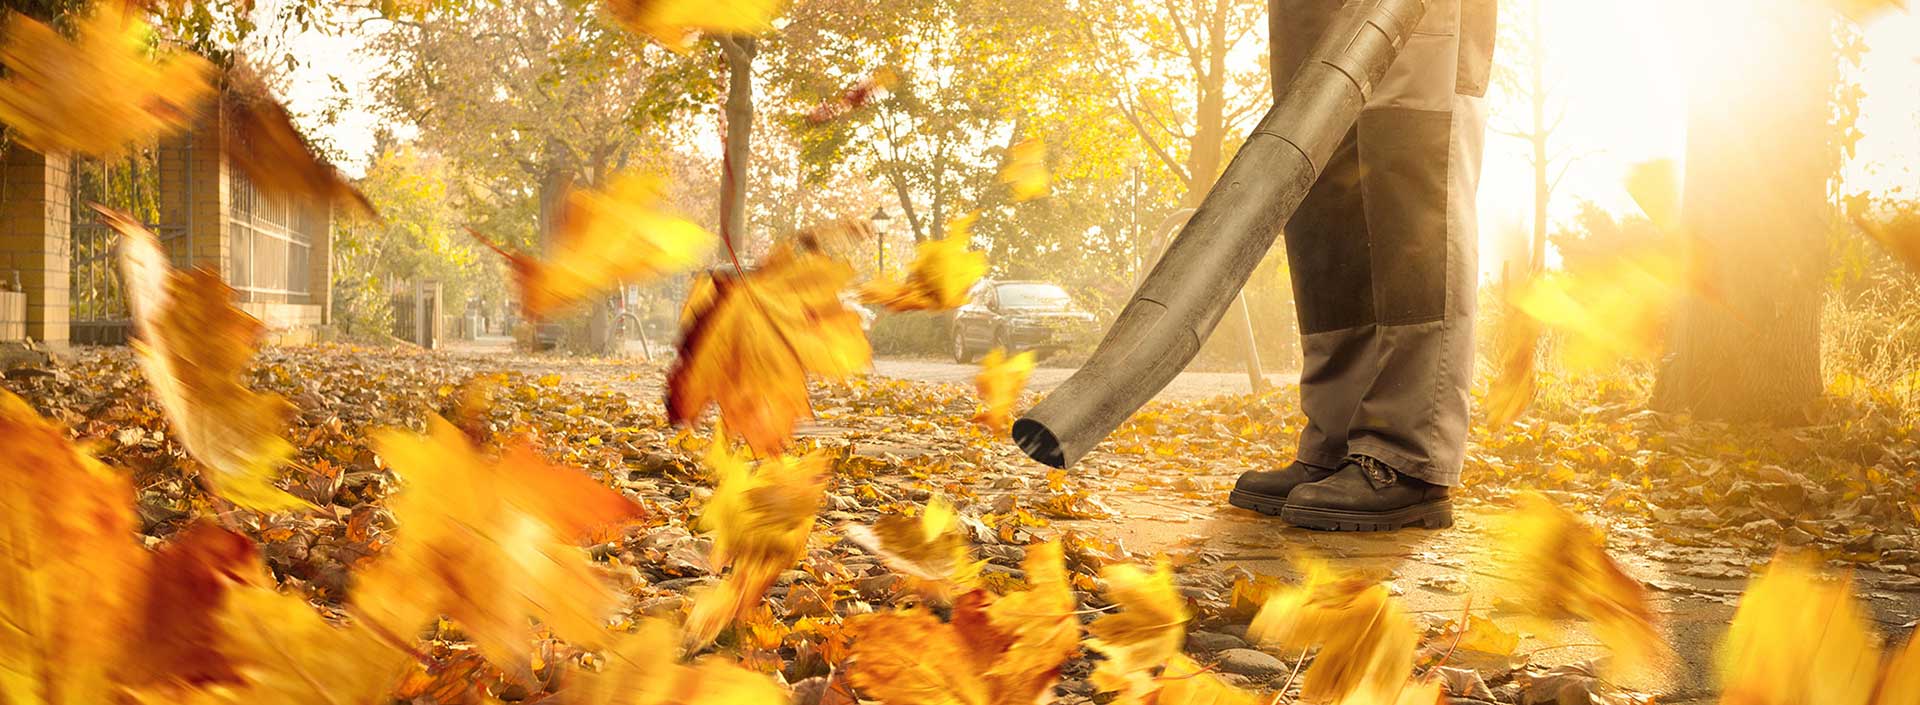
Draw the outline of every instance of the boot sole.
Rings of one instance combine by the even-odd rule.
[[[1328,531],[1363,532],[1392,531],[1415,525],[1430,529],[1444,529],[1453,525],[1450,499],[1442,499],[1384,512],[1367,512],[1294,506],[1285,507],[1279,514],[1283,520],[1298,527]]]
[[[1229,504],[1235,507],[1251,510],[1271,516],[1280,516],[1285,508],[1285,499],[1236,489],[1230,492]]]

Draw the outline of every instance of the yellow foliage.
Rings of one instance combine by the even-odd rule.
[[[96,3],[92,14],[80,22],[75,39],[70,42],[45,25],[17,13],[6,13],[0,59],[8,71],[0,84],[0,118],[23,144],[44,152],[68,151],[99,155],[116,154],[132,142],[149,140],[189,126],[197,111],[196,104],[211,94],[211,64],[196,55],[182,54],[163,61],[151,60],[147,46],[148,26],[139,18],[123,14],[122,3]]]
[[[1317,702],[1386,703],[1398,701],[1412,673],[1417,636],[1411,621],[1383,583],[1353,576],[1335,575],[1322,566],[1313,565],[1303,584],[1272,595],[1248,628],[1248,638],[1292,651],[1318,647],[1318,654],[1303,676],[1301,698]]]
[[[970,250],[970,228],[980,215],[976,212],[955,219],[947,224],[947,233],[944,238],[920,243],[906,279],[885,278],[869,281],[860,288],[861,302],[881,306],[893,311],[944,310],[966,304],[968,292],[988,270],[986,253]]]
[[[715,491],[699,518],[702,527],[711,532],[713,543],[711,560],[715,567],[730,569],[721,582],[696,595],[687,623],[689,647],[696,649],[711,642],[727,624],[750,614],[775,579],[802,557],[828,480],[828,458],[819,452],[800,457],[778,456],[750,468],[746,460],[732,453],[723,435],[717,437],[705,461],[717,479]]]
[[[607,5],[617,19],[631,31],[653,38],[664,46],[683,52],[691,49],[696,32],[726,35],[747,35],[758,34],[772,29],[772,21],[785,5],[784,0],[607,0]]]
[[[1089,624],[1086,645],[1106,656],[1093,673],[1091,681],[1101,692],[1120,691],[1120,702],[1134,702],[1156,690],[1150,672],[1177,654],[1185,638],[1185,627],[1191,616],[1182,597],[1174,587],[1170,566],[1163,560],[1151,574],[1131,564],[1110,565],[1101,572],[1109,587],[1109,599],[1120,608],[1119,612],[1103,616]]]
[[[975,376],[975,386],[982,405],[972,420],[1000,434],[1009,427],[1013,406],[1035,365],[1034,352],[1025,351],[1008,358],[1000,347],[987,352],[981,363],[981,371]]]
[[[917,517],[897,514],[880,517],[872,526],[850,525],[842,527],[848,538],[878,556],[891,568],[919,580],[931,582],[939,586],[942,595],[970,587],[981,568],[981,562],[971,559],[968,538],[958,530],[958,512],[944,497],[934,496]]]
[[[264,325],[234,305],[234,292],[215,273],[205,270],[175,271],[157,238],[127,214],[96,206],[108,224],[121,234],[121,268],[128,306],[140,337],[134,343],[142,368],[181,445],[209,469],[208,479],[215,492],[246,508],[270,512],[305,507],[307,503],[273,486],[278,468],[294,454],[294,448],[282,435],[294,408],[279,396],[252,392],[240,380],[264,332]]]
[[[242,687],[196,690],[182,702],[194,705],[250,705],[261,702],[277,705],[343,705],[379,702],[390,692],[412,660],[408,653],[392,646],[363,625],[331,626],[305,601],[261,586],[231,592],[221,616],[223,646],[239,663],[245,683]]]
[[[606,653],[606,663],[598,672],[584,673],[563,693],[559,701],[568,705],[778,705],[789,701],[789,693],[766,675],[754,672],[716,656],[703,657],[691,665],[678,664],[672,645],[678,640],[671,624],[647,619],[633,633],[622,636]]]

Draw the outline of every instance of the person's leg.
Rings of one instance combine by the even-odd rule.
[[[1373,373],[1370,350],[1372,305],[1365,213],[1361,201],[1359,148],[1350,130],[1285,228],[1285,246],[1302,340],[1301,406],[1308,420],[1299,437],[1296,462],[1284,469],[1243,473],[1228,499],[1232,505],[1278,515],[1293,487],[1329,476],[1347,454],[1347,426]],[[1270,0],[1272,75],[1276,101],[1342,4],[1340,0]]]
[[[1357,404],[1345,424],[1348,461],[1333,477],[1296,488],[1282,517],[1302,526],[1333,529],[1393,529],[1410,523],[1441,527],[1452,522],[1446,488],[1458,483],[1467,431],[1476,273],[1472,193],[1478,175],[1481,114],[1477,99],[1458,97],[1459,0],[1439,0],[1430,5],[1426,16],[1359,118],[1357,133],[1360,202],[1365,214],[1371,309]]]

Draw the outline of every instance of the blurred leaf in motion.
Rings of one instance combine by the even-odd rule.
[[[785,5],[784,0],[607,0],[607,5],[616,19],[633,32],[653,38],[668,48],[683,52],[691,49],[696,32],[726,35],[753,35],[771,30],[773,20]]]
[[[0,121],[12,128],[14,137],[33,149],[45,152],[69,151],[102,156],[116,154],[133,142],[149,140],[188,127],[198,112],[197,103],[211,94],[211,65],[199,56],[183,53],[156,61],[148,45],[149,27],[139,17],[123,13],[123,3],[98,3],[90,16],[80,21],[74,40],[69,41],[47,26],[10,10],[3,15],[5,44],[0,45],[0,62],[7,69],[0,81]]]
[[[1312,565],[1303,583],[1270,597],[1248,628],[1248,639],[1292,652],[1316,647],[1319,653],[1303,675],[1301,698],[1320,702],[1397,703],[1412,674],[1417,635],[1411,620],[1383,582],[1357,576],[1335,574],[1322,565]]]
[[[1865,705],[1873,695],[1881,657],[1877,637],[1853,596],[1850,581],[1820,575],[1810,560],[1784,556],[1776,558],[1761,576],[1753,581],[1743,595],[1719,653],[1719,671],[1724,705]]]
[[[626,282],[643,281],[694,267],[708,256],[717,242],[714,236],[692,222],[664,212],[659,179],[630,172],[614,176],[605,189],[580,189],[569,192],[546,251],[539,259],[510,251],[482,238],[484,242],[507,258],[518,284],[522,309],[529,318],[543,319]]]
[[[1496,428],[1516,422],[1531,403],[1537,391],[1537,377],[1536,366],[1541,330],[1539,320],[1508,306],[1498,325],[1496,369],[1483,407],[1488,428]]]
[[[127,479],[73,446],[62,429],[41,418],[24,400],[0,389],[0,702],[45,705],[88,705],[113,701],[109,671],[136,642],[129,639],[149,557],[136,541],[133,490]]]
[[[950,623],[920,608],[858,616],[847,621],[853,642],[849,678],[867,694],[894,705],[1023,705],[1040,701],[1057,679],[1062,664],[1079,646],[1079,624],[1060,546],[1052,542],[1030,548],[1023,564],[1029,572],[1030,589],[998,597],[976,589],[957,600]]]
[[[981,363],[981,371],[975,376],[975,386],[982,405],[973,417],[973,421],[986,427],[997,434],[1004,433],[1009,426],[1014,404],[1035,366],[1034,352],[1025,351],[1007,358],[1003,349],[995,348],[987,353]]]
[[[1029,138],[1011,146],[1008,150],[1008,159],[998,175],[998,179],[1009,186],[1014,201],[1018,202],[1043,197],[1049,194],[1051,177],[1046,164],[1046,144],[1038,138]]]
[[[749,670],[716,655],[703,656],[690,665],[679,663],[674,647],[679,638],[673,626],[658,620],[645,620],[632,633],[622,636],[605,653],[605,664],[596,672],[581,673],[556,701],[570,705],[776,705],[789,701],[789,693],[767,675]]]
[[[1904,11],[1910,6],[1907,0],[1831,0],[1834,8],[1855,22],[1863,24],[1875,19],[1887,12]]]
[[[712,533],[711,563],[729,569],[722,581],[697,595],[687,622],[689,649],[697,649],[711,642],[725,626],[752,611],[781,572],[791,567],[802,557],[828,482],[828,457],[818,453],[799,457],[779,456],[754,464],[733,452],[723,435],[717,434],[705,462],[716,478],[715,491],[700,515],[700,525]]]
[[[1191,617],[1184,599],[1174,587],[1170,566],[1162,561],[1152,573],[1130,564],[1111,565],[1101,572],[1108,585],[1108,598],[1120,610],[1100,617],[1088,625],[1087,647],[1107,657],[1097,665],[1090,679],[1100,692],[1118,691],[1121,701],[1144,697],[1155,690],[1152,672],[1178,653],[1186,635],[1186,625]]]
[[[116,667],[116,677],[130,685],[176,683],[198,686],[244,682],[231,655],[222,646],[227,637],[218,621],[233,589],[270,584],[265,564],[249,538],[203,520],[194,522],[163,544],[152,561],[138,633],[127,635],[142,647],[128,651],[126,659]]]
[[[1184,654],[1176,654],[1158,679],[1159,689],[1152,701],[1156,705],[1262,705],[1267,699],[1229,684]]]
[[[917,248],[915,257],[904,280],[890,277],[869,281],[860,288],[861,302],[881,306],[893,311],[944,310],[966,304],[968,293],[988,270],[986,253],[970,250],[972,224],[980,217],[976,211],[948,222],[946,237],[921,243]]]
[[[1514,307],[1545,326],[1568,333],[1567,352],[1569,365],[1594,370],[1623,359],[1652,359],[1662,350],[1668,314],[1683,293],[1684,269],[1678,257],[1669,252],[1648,251],[1618,252],[1608,260],[1577,272],[1551,271],[1524,284],[1515,294]]]
[[[460,624],[481,652],[497,666],[515,675],[527,669],[533,634],[528,618],[533,616],[557,636],[586,646],[599,642],[607,619],[620,604],[620,595],[604,582],[579,544],[644,518],[640,506],[574,468],[550,464],[525,445],[514,445],[498,458],[486,457],[452,424],[432,415],[425,435],[393,430],[375,433],[374,448],[406,487],[389,505],[400,532],[394,545],[358,575],[353,603],[358,614],[391,633],[408,636],[442,613]]]
[[[1534,613],[1549,618],[1575,617],[1589,622],[1595,634],[1614,654],[1614,668],[1624,675],[1662,669],[1671,660],[1669,650],[1654,623],[1654,614],[1644,585],[1625,573],[1608,553],[1604,534],[1539,494],[1523,494],[1518,497],[1519,508],[1505,519],[1498,534],[1515,549],[1512,564],[1502,567],[1501,574],[1515,577],[1520,592],[1518,602]]]
[[[180,702],[190,705],[248,705],[271,702],[276,705],[342,705],[383,702],[414,658],[386,641],[361,622],[338,627],[328,623],[310,604],[296,596],[278,593],[271,587],[255,586],[233,590],[220,616],[220,633],[224,636],[223,649],[235,657],[245,681],[243,686],[200,690]]]
[[[982,566],[971,558],[967,537],[959,531],[958,512],[944,497],[934,496],[917,517],[900,514],[882,516],[870,526],[849,524],[842,529],[850,540],[878,556],[891,568],[919,580],[940,585],[949,589],[969,587]]]
[[[668,376],[666,405],[670,423],[692,424],[710,404],[717,404],[727,428],[740,434],[756,453],[773,454],[785,447],[798,419],[812,417],[805,384],[809,373],[836,380],[871,365],[871,351],[858,315],[847,309],[838,295],[852,277],[852,268],[819,254],[789,249],[775,252],[759,269],[743,274],[721,271],[695,280],[684,309],[679,354]]]
[[[807,113],[806,120],[816,124],[830,122],[865,107],[886,94],[899,83],[899,74],[892,69],[883,67],[834,98],[815,107]]]
[[[376,209],[334,166],[322,158],[302,134],[285,107],[276,99],[262,78],[244,63],[236,61],[234,66],[225,71],[221,95],[223,113],[221,124],[226,132],[227,148],[223,151],[233,166],[243,172],[251,183],[264,192],[286,195],[295,199],[327,203],[367,218],[377,218]]]
[[[157,238],[128,214],[95,205],[108,224],[120,233],[120,264],[128,306],[139,337],[133,343],[146,376],[181,445],[209,469],[207,478],[213,490],[237,505],[268,513],[304,507],[308,504],[273,485],[278,470],[295,452],[283,435],[294,408],[279,396],[253,392],[241,380],[264,332],[264,325],[234,305],[234,292],[216,273],[204,270],[175,271]]]

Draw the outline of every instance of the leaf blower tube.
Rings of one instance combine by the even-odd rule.
[[[1366,101],[1426,11],[1427,0],[1348,0],[1282,95],[1243,144],[1199,208],[1142,283],[1084,366],[1012,425],[1011,436],[1026,454],[1044,464],[1062,469],[1072,465],[1182,371],[1214,328],[1319,176],[1320,170],[1355,123]]]

